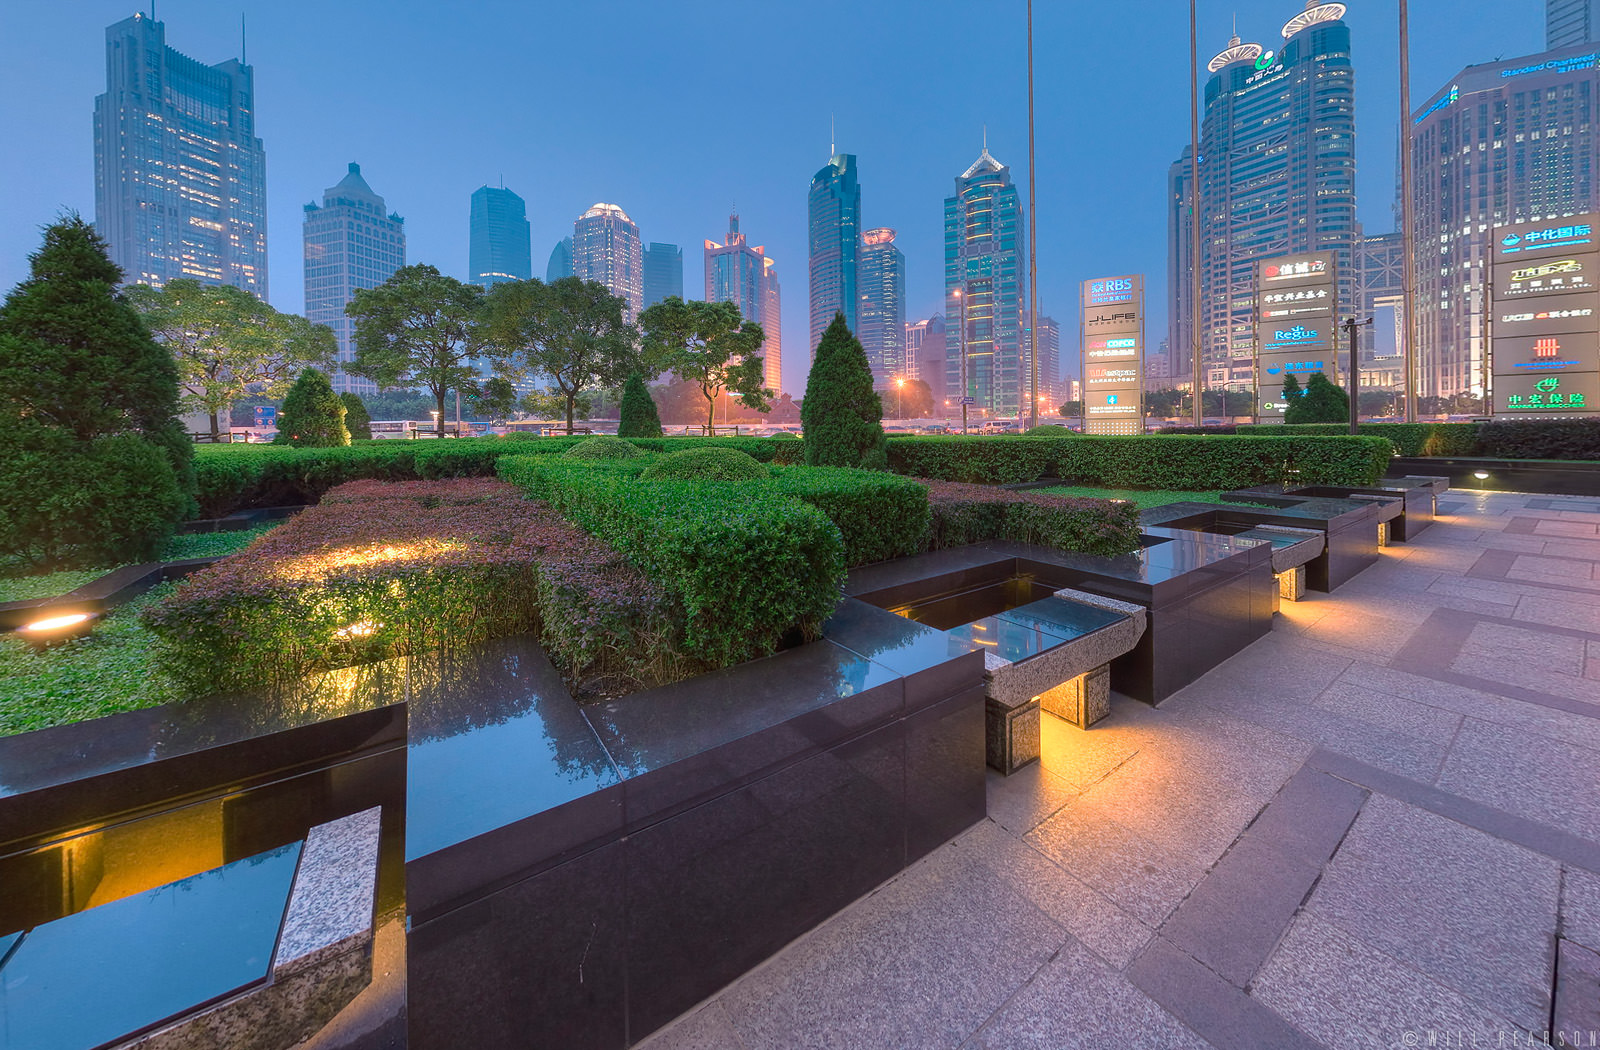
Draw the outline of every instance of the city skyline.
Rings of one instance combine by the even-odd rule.
[[[739,19],[729,4],[709,4],[690,13],[648,11],[621,29],[672,82],[660,95],[638,96],[643,67],[595,89],[608,106],[627,98],[622,129],[562,108],[582,92],[570,58],[552,54],[531,85],[550,103],[529,114],[463,112],[455,93],[386,79],[383,64],[426,37],[434,62],[489,70],[522,36],[471,10],[427,31],[394,18],[372,31],[372,4],[331,8],[316,34],[305,34],[302,13],[293,7],[250,13],[249,58],[257,76],[259,132],[272,156],[268,200],[275,307],[300,311],[295,208],[325,184],[328,169],[358,155],[397,211],[407,215],[412,258],[467,277],[459,201],[475,187],[504,180],[527,195],[537,260],[594,200],[620,200],[653,238],[684,244],[715,234],[733,197],[777,257],[798,261],[805,245],[804,181],[826,158],[829,112],[837,114],[838,147],[858,155],[864,188],[863,223],[894,227],[908,259],[907,318],[942,312],[937,201],[948,193],[948,174],[971,159],[968,144],[986,122],[991,148],[1020,166],[1025,153],[1024,77],[1000,77],[982,98],[957,93],[936,103],[900,100],[901,75],[863,65],[849,69],[818,94],[802,53],[826,35],[807,18]],[[1151,331],[1162,330],[1165,167],[1187,135],[1187,34],[1179,5],[1151,5],[1154,20],[1078,8],[1035,12],[1040,65],[1039,308],[1074,329],[1076,281],[1099,272],[1143,272],[1150,278]],[[20,280],[39,225],[67,206],[92,215],[92,143],[84,115],[104,86],[104,29],[133,13],[129,6],[90,0],[69,9],[17,11],[17,32],[41,43],[0,74],[0,82],[33,101],[0,117],[0,130],[29,147],[0,162],[14,205],[0,223],[0,284]],[[1447,4],[1419,0],[1412,5],[1414,100],[1468,64],[1541,51],[1545,29],[1542,3],[1503,4],[1460,26]],[[1357,2],[1348,16],[1362,63],[1360,210],[1368,234],[1389,230],[1395,118],[1393,7]],[[709,167],[702,158],[721,134],[702,117],[672,118],[712,75],[694,63],[728,46],[769,46],[779,31],[785,40],[768,78],[775,86],[737,111],[752,135]],[[205,64],[241,56],[236,11],[171,0],[159,9],[173,47]],[[931,59],[961,51],[906,4],[868,11],[858,32],[884,36]],[[1014,22],[986,19],[970,43],[1022,58],[1021,8]],[[1226,43],[1233,6],[1201,3],[1201,52]],[[1113,135],[1085,99],[1113,92],[1138,124]],[[1070,144],[1090,132],[1118,157],[1113,165],[1079,164]],[[1275,25],[1284,15],[1283,2],[1238,4],[1240,26]],[[332,124],[306,119],[328,105],[374,110],[376,119]],[[541,36],[580,31],[577,15],[548,11],[539,22]],[[336,85],[297,75],[320,64],[349,66]],[[793,345],[807,341],[805,314],[794,308],[783,325]],[[784,385],[801,389],[808,355],[791,354]],[[338,44],[371,32],[373,47],[352,53]],[[1136,74],[1124,62],[1133,48],[1145,59]],[[721,35],[715,47],[697,42],[713,25]]]

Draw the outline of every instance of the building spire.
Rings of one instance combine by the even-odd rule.
[[[830,112],[830,149],[829,154],[830,158],[836,154],[835,127],[835,121],[834,114]]]
[[[241,10],[241,46],[240,65],[248,65],[247,55],[246,14]]]

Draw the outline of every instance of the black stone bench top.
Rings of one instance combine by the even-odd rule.
[[[1130,618],[1127,614],[1058,597],[1048,597],[998,614],[997,618],[1055,635],[1070,641]]]
[[[1147,509],[1139,513],[1142,526],[1171,525],[1206,516],[1213,522],[1268,523],[1326,530],[1336,527],[1341,528],[1368,517],[1376,521],[1376,507],[1370,503],[1346,499],[1280,495],[1262,492],[1242,490],[1221,495],[1219,503],[1180,502]],[[1251,502],[1271,503],[1271,506],[1245,506]]]

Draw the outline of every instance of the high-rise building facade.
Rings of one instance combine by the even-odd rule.
[[[1422,397],[1481,396],[1486,368],[1484,314],[1489,249],[1497,226],[1555,218],[1600,209],[1600,138],[1597,133],[1600,74],[1595,45],[1582,44],[1532,56],[1470,66],[1424,102],[1413,116],[1412,149],[1415,193],[1414,222],[1417,392]]]
[[[96,97],[94,123],[96,227],[128,281],[159,286],[177,277],[240,287],[265,300],[268,294],[265,151],[256,133],[252,67],[232,59],[209,67],[165,45],[164,23],[138,13],[106,29],[106,92]]]
[[[572,248],[573,274],[581,279],[602,284],[614,295],[624,300],[624,319],[631,324],[643,309],[643,250],[638,227],[621,208],[613,204],[597,203],[575,221]]]
[[[895,230],[888,228],[874,228],[862,233],[858,273],[859,295],[857,336],[864,349],[876,383],[884,386],[897,377],[905,377],[905,256],[895,243]]]
[[[1402,359],[1405,345],[1403,300],[1404,246],[1402,233],[1393,232],[1377,235],[1363,235],[1358,239],[1355,255],[1354,305],[1350,312],[1360,319],[1373,318],[1374,324],[1358,328],[1361,366],[1363,370],[1361,386],[1365,389],[1395,389],[1404,387]]]
[[[1311,1],[1281,28],[1282,44],[1275,50],[1235,38],[1209,62],[1201,134],[1198,198],[1202,235],[1199,279],[1202,362],[1207,385],[1250,389],[1254,374],[1255,260],[1308,252],[1334,252],[1342,305],[1350,303],[1352,254],[1356,238],[1354,78],[1344,4]],[[1171,284],[1169,341],[1177,357],[1188,345],[1193,297],[1182,275],[1191,267],[1189,162],[1187,152],[1169,173],[1169,276],[1177,278]]]
[[[547,283],[574,275],[572,247],[573,243],[572,237],[566,237],[557,242],[553,248],[548,259],[545,279]]]
[[[1056,319],[1039,314],[1037,321],[1037,344],[1039,363],[1039,378],[1038,385],[1040,401],[1038,411],[1042,414],[1056,411],[1063,400],[1060,396],[1061,378],[1060,327]]]
[[[510,189],[491,187],[485,185],[471,195],[469,242],[469,282],[488,288],[497,283],[526,280],[532,276],[530,229],[524,200]]]
[[[1011,182],[1009,168],[992,157],[985,146],[977,160],[955,180],[956,193],[944,202],[945,317],[957,320],[953,341],[947,336],[946,390],[974,399],[970,415],[1015,416],[1026,410],[1031,375],[1026,356],[1025,248],[1023,214],[1017,189]]]
[[[652,241],[643,249],[643,306],[647,308],[669,297],[683,298],[683,252],[679,245]]]
[[[853,333],[858,327],[858,271],[860,244],[860,192],[854,155],[836,154],[812,179],[808,199],[809,323],[810,351],[813,356],[822,335],[837,313],[842,313]]]
[[[945,383],[946,337],[946,324],[942,315],[936,314],[930,318],[906,324],[906,373],[909,378],[921,380],[929,385],[936,415],[947,415],[945,401],[948,396]]]
[[[1552,50],[1594,42],[1600,37],[1600,0],[1546,0],[1546,50]]]
[[[740,229],[738,214],[731,214],[725,243],[703,240],[705,278],[704,297],[707,302],[734,302],[744,319],[761,325],[764,333],[763,354],[764,386],[775,391],[781,391],[781,306],[775,262],[766,256],[764,246],[750,246]]]
[[[305,316],[312,322],[333,328],[338,344],[337,361],[332,380],[335,390],[363,395],[378,392],[375,382],[346,373],[344,366],[355,359],[354,321],[344,313],[356,290],[378,287],[406,263],[404,218],[387,211],[384,199],[369,187],[356,163],[350,163],[345,178],[325,191],[322,203],[306,203],[303,227],[304,247]]]
[[[1167,284],[1169,300],[1167,345],[1169,373],[1186,388],[1192,384],[1193,355],[1192,322],[1194,295],[1193,277],[1192,180],[1191,147],[1185,146],[1168,173],[1168,235]]]

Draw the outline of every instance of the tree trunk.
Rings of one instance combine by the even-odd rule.
[[[443,435],[443,429],[445,418],[445,409],[446,395],[447,391],[443,388],[439,388],[436,392],[437,411],[436,420],[436,439],[442,439]]]
[[[706,433],[708,437],[714,437],[715,404],[715,393],[707,391],[704,386],[702,389],[708,401],[708,421]]]
[[[576,391],[566,395],[566,413],[567,435],[572,436],[574,432],[575,407]]]
[[[213,443],[217,443],[220,439],[219,424],[219,413],[214,410],[210,412],[210,423],[211,435]],[[230,433],[231,431],[231,418],[230,420]]]

